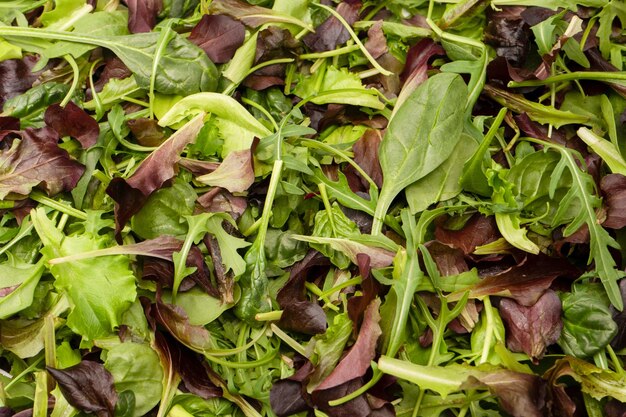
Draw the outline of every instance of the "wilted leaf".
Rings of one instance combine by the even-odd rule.
[[[0,151],[0,199],[4,199],[8,194],[13,193],[27,196],[34,187],[39,186],[45,190],[49,195],[54,195],[60,192],[73,189],[84,172],[84,168],[79,162],[72,160],[67,152],[57,146],[58,137],[52,129],[46,128],[35,130],[29,128],[21,133],[21,138],[15,138],[9,148]]]
[[[48,372],[52,375],[57,382],[64,396],[71,405],[83,411],[90,413],[94,413],[99,417],[114,417],[115,413],[115,406],[118,399],[118,395],[114,387],[114,382],[111,373],[106,370],[102,364],[90,361],[83,360],[78,364],[68,368],[62,369],[55,369],[47,366]]]
[[[129,119],[126,123],[138,143],[143,146],[151,147],[160,146],[165,139],[165,135],[164,130],[155,119],[143,118]]]

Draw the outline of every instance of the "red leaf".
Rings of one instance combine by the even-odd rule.
[[[10,147],[0,152],[0,199],[4,199],[10,193],[27,196],[35,186],[40,186],[50,195],[54,195],[64,191],[69,191],[73,189],[84,172],[84,166],[72,159],[66,151],[57,146],[58,137],[52,129],[46,128],[35,130],[28,128],[21,135],[21,140],[14,139]]]
[[[542,358],[547,347],[555,343],[559,339],[563,325],[561,318],[561,301],[554,291],[548,290],[532,307],[525,307],[510,299],[502,299],[499,306],[499,311],[507,330],[506,333],[507,345],[509,349],[515,352],[524,352],[534,360]]]
[[[605,199],[606,213],[606,218],[603,224],[603,226],[615,229],[620,229],[626,226],[626,176],[619,174],[610,174],[603,177],[601,181],[601,189]]]
[[[162,8],[162,0],[125,0],[129,10],[128,29],[132,33],[150,32],[156,24],[157,17]]]
[[[99,417],[113,417],[115,413],[115,406],[119,397],[115,390],[113,378],[110,372],[106,370],[102,364],[90,361],[83,360],[78,364],[68,368],[62,369],[56,369],[47,367],[48,372],[52,375],[57,382],[63,395],[71,405],[83,411],[90,413],[94,413]]]
[[[339,20],[331,16],[316,28],[315,32],[307,35],[303,38],[304,43],[313,51],[320,52],[334,50],[337,46],[346,42],[350,37],[349,33]],[[336,10],[345,20],[351,26],[357,21],[360,7],[360,2],[350,4],[347,2],[343,2],[338,5]]]
[[[382,333],[379,323],[381,318],[379,310],[380,302],[378,298],[371,302],[365,313],[365,317],[361,326],[357,340],[348,353],[339,363],[331,373],[315,390],[320,391],[329,389],[338,386],[356,378],[362,377],[370,367],[370,362],[374,359],[376,352],[376,345],[379,337]]]
[[[245,28],[243,24],[236,20],[226,15],[204,15],[198,23],[192,30],[188,39],[205,51],[209,58],[216,63],[226,63],[231,59],[238,48],[243,44],[245,37]]]
[[[11,59],[0,62],[0,80],[3,80],[0,84],[0,109],[4,105],[5,101],[11,98],[21,94],[30,89],[39,76],[40,72],[33,73],[31,70],[39,59],[32,55],[28,55],[21,59]]]
[[[44,119],[46,124],[55,130],[61,137],[66,136],[70,136],[78,140],[84,149],[86,149],[96,144],[99,134],[99,127],[97,121],[94,119],[82,109],[70,101],[64,108],[58,104],[54,104],[48,107],[45,113]]]
[[[499,233],[493,217],[486,217],[479,214],[476,214],[466,223],[462,229],[458,230],[452,230],[446,229],[444,225],[438,222],[435,231],[435,238],[442,243],[461,249],[467,255],[473,253],[476,247],[495,240],[499,237]]]

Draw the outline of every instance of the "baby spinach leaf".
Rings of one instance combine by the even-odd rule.
[[[443,73],[434,76],[419,86],[406,100],[391,121],[380,147],[380,160],[384,181],[374,217],[373,234],[381,233],[382,221],[394,198],[405,188],[412,183],[424,177],[434,170],[448,158],[460,139],[465,109],[457,104],[466,102],[467,89],[461,77],[454,74]]]
[[[584,287],[576,286],[574,292],[562,294],[563,322],[563,330],[558,343],[567,354],[580,358],[590,357],[608,345],[617,332],[617,326],[613,319],[605,296],[597,285],[588,285]]]

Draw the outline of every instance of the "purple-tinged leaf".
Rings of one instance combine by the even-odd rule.
[[[401,79],[405,84],[411,82],[410,80],[418,76],[418,73],[426,72],[428,60],[435,55],[444,55],[445,51],[441,46],[430,39],[427,38],[422,40],[410,48],[407,54],[406,63],[401,75]]]
[[[500,10],[494,12],[490,12],[489,22],[484,33],[485,38],[485,42],[493,47],[499,57],[503,57],[509,62],[518,67],[524,64],[530,48],[530,28],[522,18],[521,12],[526,8],[517,6],[515,7],[504,7]]]
[[[247,26],[254,28],[277,20],[284,21],[286,16],[275,12],[271,9],[251,4],[241,0],[213,0],[208,8],[211,15],[222,14],[228,15],[235,18],[243,23]]]
[[[320,385],[316,387],[315,391],[321,391],[336,387],[347,382],[364,376],[376,354],[376,345],[379,337],[382,333],[379,323],[381,319],[379,309],[381,300],[377,298],[371,302],[366,311],[359,333],[357,340],[348,353],[339,363],[327,378],[322,381]]]
[[[110,80],[114,78],[117,79],[123,79],[128,77],[132,75],[132,71],[117,57],[113,57],[106,60],[104,66],[100,75],[96,82],[95,81],[94,87],[97,92],[101,91],[105,84]]]
[[[11,59],[0,62],[0,80],[3,80],[0,84],[0,109],[4,105],[5,101],[11,98],[21,94],[30,89],[39,76],[39,72],[33,73],[32,68],[37,64],[38,58],[32,55],[28,55],[21,59]]]
[[[600,187],[604,197],[604,201],[606,208],[606,218],[602,224],[605,227],[616,229],[620,229],[626,226],[626,176],[619,174],[610,174],[602,177]]]
[[[154,319],[166,329],[173,336],[184,345],[195,351],[200,352],[210,348],[210,337],[209,333],[204,327],[191,324],[185,311],[178,306],[170,304],[163,303],[157,300],[156,304],[153,305],[152,312]]]
[[[57,104],[53,104],[46,109],[44,117],[45,123],[57,132],[61,137],[66,136],[70,136],[78,140],[83,148],[86,149],[96,144],[99,134],[99,123],[82,109],[70,101],[64,108]]]
[[[155,119],[144,118],[130,119],[126,123],[138,143],[143,146],[152,147],[160,146],[165,141],[165,134],[164,130]]]
[[[316,28],[315,32],[307,34],[302,40],[312,51],[319,52],[334,50],[339,45],[343,44],[350,38],[350,34],[338,19],[333,16],[329,16],[322,24]],[[349,3],[344,1],[338,5],[336,10],[344,19],[351,27],[357,21],[360,7],[360,2]]]
[[[144,260],[142,271],[142,279],[144,280],[156,282],[158,287],[163,288],[173,288],[174,264],[170,261],[166,261],[156,258],[149,258]],[[181,283],[179,287],[179,292],[184,292],[189,290],[195,286],[195,282],[187,276]]]
[[[47,366],[48,372],[52,375],[57,382],[63,395],[71,405],[82,411],[95,414],[99,417],[114,417],[115,413],[115,406],[119,397],[115,390],[113,378],[110,372],[106,370],[102,364],[90,361],[83,360],[78,364],[68,368],[62,369],[55,369]]]
[[[617,332],[615,336],[611,342],[611,346],[615,351],[621,350],[626,347],[626,309],[621,311],[617,311],[614,307],[610,307],[613,314],[612,318],[617,325]],[[622,299],[626,302],[626,280],[622,279],[619,284]]]
[[[312,393],[311,398],[312,403],[330,417],[342,417],[369,416],[372,410],[366,398],[363,394],[352,400],[338,406],[332,407],[328,404],[329,401],[341,398],[359,389],[363,384],[360,378],[345,383],[341,385],[325,390],[317,390]]]
[[[610,399],[605,405],[604,410],[604,417],[626,417],[626,404],[618,401],[614,399]]]
[[[379,294],[381,286],[371,275],[371,268],[369,255],[364,254],[357,254],[357,264],[359,268],[359,272],[362,278],[361,286],[362,294],[361,296],[353,296],[348,299],[348,303],[347,310],[349,318],[354,322],[354,331],[356,336],[356,331],[359,327],[362,317],[370,304]]]
[[[197,176],[206,174],[211,172],[215,170],[220,166],[220,162],[205,161],[193,159],[185,158],[181,158],[178,163],[178,165],[188,170]]]
[[[131,33],[137,33],[150,32],[156,24],[157,18],[163,6],[162,0],[125,0],[129,10],[128,28]]]
[[[382,135],[380,131],[375,129],[368,129],[359,140],[353,144],[352,148],[354,155],[354,160],[374,182],[379,188],[382,187],[383,180],[383,176],[378,155],[380,144],[382,140]],[[369,185],[364,183],[364,186],[369,187]]]
[[[437,268],[442,276],[452,276],[460,274],[469,270],[469,268],[464,258],[464,254],[462,250],[442,243],[437,241],[431,241],[425,245],[434,261],[437,266]]]
[[[245,28],[242,23],[226,15],[204,15],[198,23],[192,30],[188,40],[200,47],[214,63],[225,63],[230,61],[238,48],[243,44],[245,37]]]
[[[548,415],[547,404],[547,384],[539,376],[505,370],[499,370],[476,378],[481,383],[487,386],[490,391],[498,398],[501,408],[513,417],[542,417]]]
[[[301,412],[309,410],[309,407],[302,393],[303,390],[302,383],[288,379],[283,379],[274,383],[270,391],[270,404],[273,412],[279,417],[286,417]]]
[[[541,254],[535,256],[529,255],[519,264],[498,274],[482,278],[480,282],[470,289],[470,298],[480,298],[486,295],[497,295],[514,299],[523,306],[533,306],[550,286],[557,277],[577,278],[581,273],[564,258],[552,258]],[[457,295],[460,293],[452,293]]]
[[[0,116],[0,140],[5,136],[6,136],[4,132],[8,131],[8,132],[20,130],[20,122],[19,118],[14,117],[10,116]]]
[[[561,318],[562,309],[560,300],[554,291],[547,290],[532,307],[525,307],[510,299],[502,299],[499,306],[499,311],[506,328],[507,347],[514,352],[524,352],[535,361],[542,358],[547,347],[557,342],[560,336],[563,325]]]
[[[197,202],[206,212],[222,212],[230,214],[233,219],[236,220],[244,213],[248,205],[247,200],[243,197],[238,197],[233,195],[229,192],[217,187],[200,196],[197,200]]]
[[[175,133],[171,137],[144,159],[132,176],[126,180],[122,178],[114,178],[107,188],[107,194],[112,197],[115,202],[116,237],[119,241],[121,231],[124,226],[133,215],[139,212],[151,194],[162,187],[164,183],[173,178],[176,173],[176,164],[180,158],[180,154],[187,145],[195,141],[197,134],[202,127],[204,114],[199,114]]]
[[[216,170],[211,173],[197,177],[196,180],[205,184],[223,188],[233,193],[246,191],[254,182],[255,177],[252,165],[252,154],[250,150],[231,151]]]
[[[378,19],[368,30],[368,39],[364,45],[370,54],[374,59],[378,59],[388,51],[387,43],[382,29],[383,21]]]
[[[15,414],[12,409],[6,406],[2,406],[1,408],[0,406],[0,417],[10,417],[14,415]]]
[[[84,172],[84,166],[72,159],[66,151],[57,145],[58,137],[52,128],[44,128],[36,130],[28,128],[21,134],[21,139],[14,139],[8,148],[0,151],[0,199],[4,199],[8,194],[12,193],[27,196],[33,188],[38,186],[44,189],[48,195],[54,195],[64,191],[69,191],[73,189]]]
[[[277,301],[284,311],[278,326],[294,331],[306,334],[318,334],[323,333],[326,329],[326,316],[322,308],[315,302],[308,301],[305,294],[305,283],[309,274],[327,269],[329,264],[329,260],[317,251],[311,251],[306,255],[304,259],[294,265],[290,273],[290,278],[282,289],[278,292]]]
[[[284,307],[282,316],[277,325],[284,329],[310,335],[321,334],[325,332],[327,326],[326,315],[321,306],[313,302],[307,301],[296,301]]]
[[[493,216],[487,217],[476,213],[460,230],[452,230],[445,228],[444,224],[437,222],[435,232],[436,239],[440,242],[462,250],[465,255],[473,253],[476,247],[494,241],[500,236]]]

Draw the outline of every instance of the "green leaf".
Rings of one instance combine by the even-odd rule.
[[[158,404],[161,396],[163,371],[157,354],[149,345],[136,343],[120,343],[107,351],[104,367],[112,374],[115,388],[118,393],[128,390],[134,394],[135,406],[132,416],[139,417],[144,415]]]
[[[67,294],[72,306],[67,322],[68,327],[88,341],[111,335],[119,324],[122,313],[129,308],[136,297],[135,279],[127,256],[119,256],[101,257],[50,266],[50,272],[55,278],[55,287],[60,291]],[[108,239],[104,237],[96,237],[84,234],[67,236],[57,229],[52,221],[48,219],[43,208],[32,211],[32,220],[36,230],[44,245],[41,252],[49,259],[87,251],[100,249],[106,246]]]
[[[108,49],[115,53],[134,74],[138,85],[142,88],[148,89],[152,71],[152,65],[160,37],[160,33],[153,32],[119,36],[106,36],[102,37],[41,29],[1,26],[0,31],[0,36],[20,38],[52,39],[74,43],[100,46]],[[212,91],[216,89],[218,76],[216,67],[209,59],[204,51],[181,36],[175,33],[164,49],[158,64],[155,82],[155,90],[165,94],[191,94],[203,91]],[[73,54],[71,49],[66,52]]]
[[[441,73],[430,78],[416,89],[404,102],[391,121],[380,146],[379,155],[384,181],[374,218],[373,234],[378,234],[382,226],[382,221],[394,198],[405,188],[433,171],[448,158],[460,140],[465,110],[459,103],[465,103],[467,98],[467,89],[461,77],[455,74]]]
[[[604,349],[617,333],[617,326],[612,318],[612,314],[608,306],[608,301],[599,286],[590,284],[586,286],[574,286],[574,292],[561,294],[563,314],[563,329],[558,343],[566,354],[581,358],[587,358]]]
[[[174,304],[184,309],[188,316],[190,325],[204,326],[212,322],[222,315],[227,310],[233,307],[235,303],[239,300],[240,294],[239,286],[234,286],[234,303],[226,303],[209,295],[201,289],[193,288],[188,291],[178,293]],[[163,301],[167,303],[172,303],[171,293],[165,292],[163,295]]]
[[[92,6],[86,4],[86,0],[55,0],[53,10],[48,10],[41,14],[40,20],[44,27],[51,29],[55,29],[64,30],[73,25],[73,22],[87,14],[92,10]]]
[[[320,70],[312,76],[299,81],[292,93],[304,99],[312,97],[311,102],[318,104],[340,103],[373,108],[379,110],[384,108],[384,104],[379,100],[376,90],[365,88],[357,74],[348,71],[346,68],[337,68],[330,66],[324,71]]]
[[[478,146],[474,140],[469,134],[463,133],[459,142],[448,159],[433,171],[414,183],[408,186],[405,191],[407,202],[413,215],[426,209],[432,204],[442,201],[448,200],[459,194],[462,190],[460,183],[460,179],[464,172],[464,165],[474,153]]]
[[[234,220],[229,216],[218,215],[209,218],[206,223],[207,231],[215,236],[219,245],[221,257],[225,268],[225,272],[232,271],[235,277],[239,276],[245,272],[246,264],[244,260],[237,250],[250,246],[251,244],[243,239],[233,236],[224,230],[222,223],[225,220],[236,226]]]
[[[5,319],[18,312],[32,305],[34,292],[44,270],[43,259],[36,264],[32,264],[24,263],[10,257],[8,261],[0,265],[0,274],[3,278],[0,290],[0,319]]]
[[[581,127],[577,132],[578,136],[596,153],[600,156],[609,167],[613,173],[616,173],[626,175],[626,162],[619,151],[614,144],[600,137],[587,128]]]
[[[171,187],[163,188],[153,193],[142,208],[131,220],[131,225],[134,233],[144,239],[151,239],[156,238],[162,235],[170,235],[178,237],[183,237],[187,231],[187,227],[184,221],[184,216],[192,215],[197,195],[191,185],[183,181],[176,180]]]
[[[35,113],[41,112],[46,109],[49,105],[61,101],[65,96],[69,90],[69,86],[63,84],[51,82],[40,84],[30,89],[23,94],[19,95],[8,100],[4,104],[4,111],[12,116],[20,118],[31,117]]]
[[[333,181],[327,177],[321,170],[316,170],[314,178],[317,182],[322,183],[326,186],[327,193],[331,199],[335,199],[341,204],[346,207],[364,212],[373,216],[375,211],[377,199],[377,194],[373,187],[370,188],[370,199],[368,200],[354,193],[350,188],[346,177],[342,172],[338,172],[338,181]]]
[[[599,17],[598,23],[599,23],[597,34],[599,41],[599,48],[605,58],[609,58],[611,54],[612,43],[611,38],[613,31],[613,24],[615,19],[619,19],[622,28],[626,26],[626,4],[619,0],[612,0],[607,3],[606,1],[599,2],[603,4],[597,4],[596,7],[604,6],[598,15]]]

